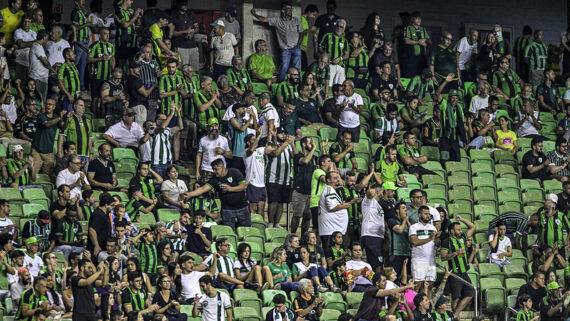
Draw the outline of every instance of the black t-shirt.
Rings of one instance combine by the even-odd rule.
[[[381,308],[385,306],[385,297],[377,297],[376,294],[380,289],[375,286],[370,286],[364,291],[362,300],[358,311],[355,316],[355,320],[361,319],[372,320],[377,320],[380,312]]]
[[[113,174],[116,173],[114,164],[111,160],[107,160],[107,165],[103,164],[100,158],[98,158],[89,163],[88,168],[88,173],[94,173],[93,179],[98,182],[103,183],[108,183],[113,184]],[[101,190],[108,190],[98,186],[93,186],[94,189]]]
[[[301,159],[305,156],[301,153],[299,153],[294,156],[293,165],[294,163],[294,190],[301,194],[306,195],[310,195],[312,175],[317,165],[317,157],[313,156],[311,160],[306,164],[301,164]]]
[[[539,309],[543,296],[544,298],[547,294],[546,289],[543,287],[538,287],[540,288],[535,290],[530,284],[526,284],[522,286],[521,286],[518,293],[516,303],[517,301],[517,308],[518,306],[519,299],[523,294],[527,294],[530,295],[533,302],[533,306],[535,309]]]
[[[239,170],[232,168],[227,168],[227,172],[226,176],[220,178],[218,177],[214,177],[207,182],[216,192],[220,199],[222,208],[231,209],[241,209],[248,206],[247,200],[246,199],[245,190],[240,192],[229,192],[222,190],[220,186],[224,183],[233,187],[239,185],[246,180]]]
[[[78,284],[81,279],[86,279],[80,276],[76,275],[71,278],[72,291],[74,300],[73,311],[73,320],[79,320],[83,317],[85,317],[85,320],[93,320],[96,312],[96,307],[94,299],[94,289],[92,284],[81,288]]]
[[[330,98],[324,102],[321,113],[323,118],[323,122],[328,125],[336,128],[337,124],[333,123],[327,121],[326,114],[326,113],[330,112],[332,116],[332,118],[338,121],[341,113],[342,109],[336,107],[336,101],[334,98]]]
[[[195,15],[192,11],[186,10],[183,14],[178,10],[174,10],[171,14],[171,19],[176,31],[186,30],[194,25],[198,21]],[[196,43],[193,37],[187,37],[185,34],[177,36],[173,36],[172,40],[174,47],[179,48],[196,48]]]
[[[93,211],[88,224],[89,228],[93,228],[97,233],[97,240],[101,248],[104,248],[106,245],[107,239],[112,236],[112,229],[110,220],[108,215],[103,212],[99,207]],[[91,237],[88,238],[87,249],[93,252],[94,245],[91,241]]]
[[[422,314],[419,310],[420,309],[416,309],[413,313],[414,317],[414,321],[431,321],[435,319],[432,313],[428,310],[426,314]]]
[[[51,222],[52,220],[51,227],[52,225],[51,233],[50,235],[51,239],[55,239],[55,228],[58,224],[60,220],[59,220],[52,214],[56,211],[70,210],[70,204],[62,205],[57,201],[52,203],[51,203],[49,208],[51,216]]]
[[[294,263],[300,262],[301,260],[300,253],[300,249],[298,248],[293,251],[287,251],[287,258],[286,262],[290,269],[292,269]]]
[[[320,16],[315,20],[315,26],[319,29],[318,36],[318,40],[319,42],[326,33],[333,33],[334,31],[334,23],[339,19],[341,19],[341,17],[335,14],[331,20],[327,14],[324,14]]]
[[[127,90],[129,97],[129,105],[132,106],[142,105],[147,106],[146,101],[149,100],[137,91],[142,87],[145,86],[142,81],[141,78],[134,75],[128,75],[126,82],[127,86]]]
[[[545,154],[541,152],[536,156],[534,155],[532,149],[526,153],[523,157],[522,164],[523,162],[522,170],[522,174],[524,179],[530,179],[543,178],[547,176],[546,167],[539,171],[534,173],[530,173],[527,169],[527,165],[537,166],[543,163],[547,158]]]
[[[14,136],[18,138],[23,138],[20,134],[21,132],[33,140],[36,134],[38,128],[38,124],[36,116],[30,117],[24,114],[23,115],[18,116],[15,123],[14,130]]]
[[[315,245],[315,249],[314,251],[310,251],[310,254],[309,259],[310,263],[314,263],[320,266],[322,262],[321,263],[322,258],[326,258],[326,256],[322,247],[318,245]]]
[[[308,308],[315,300],[315,296],[312,296],[309,298],[304,297],[304,295],[298,295],[293,301],[293,309],[295,313],[298,313]],[[314,308],[303,318],[308,321],[318,321],[319,319],[318,310],[318,306]]]
[[[386,80],[379,76],[373,77],[373,78],[371,90],[377,89],[380,93],[383,89],[389,89],[391,93],[392,93],[395,88],[396,90],[397,84],[397,80],[392,76],[388,76],[390,77]]]
[[[201,236],[195,233],[196,229],[196,225],[190,224],[186,226],[187,235],[186,246],[188,251],[196,253],[202,256],[208,255],[210,254],[210,250],[206,248],[206,245],[203,240]],[[212,237],[211,230],[203,226],[201,229],[202,232],[208,240],[212,241]]]
[[[298,112],[298,117],[303,119],[312,123],[320,123],[322,122],[319,116],[318,111],[320,105],[313,99],[309,98],[308,102],[300,99],[296,99],[295,103],[297,114]]]
[[[557,305],[560,301],[554,301],[547,297],[545,297],[541,300],[540,311],[540,320],[543,321],[555,321],[562,320],[562,313],[565,309],[562,307],[556,311],[556,313],[550,317],[547,314],[547,312]]]
[[[378,203],[382,208],[383,209],[386,220],[387,220],[392,217],[396,217],[395,208],[395,204],[394,202],[390,200],[386,200],[382,198]]]
[[[556,205],[557,210],[564,213],[564,214],[568,214],[568,213],[570,209],[570,197],[567,199],[563,197],[564,192],[560,192],[562,193],[557,194],[558,198],[558,201]]]

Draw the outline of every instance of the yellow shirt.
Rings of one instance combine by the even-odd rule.
[[[15,30],[19,27],[21,20],[24,14],[21,10],[13,14],[8,7],[5,8],[0,11],[1,16],[2,14],[3,24],[0,28],[0,32],[4,33],[5,35],[6,42],[9,43],[13,42],[13,34]]]
[[[512,150],[514,147],[514,143],[517,139],[517,138],[516,134],[512,131],[510,131],[504,132],[500,129],[496,131],[497,137],[496,147],[500,146],[509,150]]]
[[[155,49],[155,53],[158,59],[160,59],[162,65],[163,64],[164,64],[167,58],[163,55],[162,54],[161,49],[157,42],[155,41],[158,39],[163,39],[163,32],[161,28],[159,27],[157,23],[154,23],[149,29],[150,32],[152,37]]]

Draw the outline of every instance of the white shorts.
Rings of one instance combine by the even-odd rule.
[[[411,266],[412,274],[414,281],[420,281],[435,282],[436,278],[436,265],[434,264],[432,265],[428,263],[415,263],[412,260]]]

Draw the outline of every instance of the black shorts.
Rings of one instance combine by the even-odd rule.
[[[467,297],[473,297],[474,293],[473,289],[469,286],[460,281],[455,278],[449,278],[448,283],[449,283],[449,287],[451,294],[452,300],[459,299]],[[471,285],[471,281],[467,273],[458,273],[457,276],[470,283]]]
[[[90,80],[90,86],[91,96],[99,98],[101,94],[101,88],[103,84],[105,81],[92,78]]]
[[[261,202],[265,202],[267,197],[266,187],[257,187],[253,185],[249,184],[247,187],[247,197],[248,201],[255,203]]]
[[[268,203],[290,203],[292,189],[291,186],[277,184],[275,183],[266,183],[266,187],[268,199]]]
[[[366,236],[362,236],[361,241],[362,245],[366,252],[366,255],[371,266],[374,268],[378,266],[382,266],[384,259],[383,260],[384,239],[380,237]]]

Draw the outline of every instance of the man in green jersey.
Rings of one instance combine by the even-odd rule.
[[[114,18],[117,25],[117,32],[116,43],[118,48],[117,52],[120,62],[128,61],[135,55],[138,50],[136,45],[137,25],[137,20],[142,17],[143,9],[137,8],[136,10],[132,9],[133,0],[123,0],[121,4],[116,8]],[[124,65],[121,62],[120,65]]]
[[[194,95],[193,101],[196,114],[198,133],[197,137],[199,139],[206,134],[209,120],[214,118],[216,119],[220,118],[220,112],[219,110],[222,106],[219,96],[219,91],[212,88],[212,78],[203,75],[200,81],[200,88]]]
[[[428,45],[431,45],[431,39],[426,29],[421,26],[422,18],[420,12],[416,11],[411,13],[410,26],[405,26],[404,33],[404,46],[401,47],[404,49],[400,55],[400,61],[402,72],[402,76],[410,78],[420,74],[425,67],[427,67],[426,58],[426,50]]]
[[[445,296],[441,296],[438,300],[435,305],[435,310],[432,312],[434,321],[454,321],[458,320],[455,316],[452,311],[448,311],[448,306],[449,300]],[[518,320],[521,321],[523,320]],[[538,320],[533,320],[536,321]]]
[[[298,91],[299,77],[299,71],[291,66],[288,70],[285,80],[278,84],[277,88],[276,97],[276,102],[278,107],[284,107],[285,101],[298,98],[298,94],[297,89]]]
[[[349,57],[349,41],[344,37],[344,33],[346,25],[346,21],[343,19],[338,19],[334,24],[335,28],[333,33],[327,33],[322,38],[319,45],[319,52],[324,53],[325,52],[329,54],[330,64],[330,75],[329,86],[336,84],[342,84],[346,78],[345,71],[345,61],[347,61]]]
[[[499,58],[498,65],[498,70],[493,74],[492,87],[494,92],[501,96],[508,101],[514,97],[518,94],[516,85],[517,83],[521,89],[524,84],[523,80],[511,69],[509,67],[510,62],[508,58],[504,56]]]
[[[70,47],[63,50],[63,55],[65,59],[65,63],[59,68],[57,77],[58,81],[58,87],[60,91],[60,100],[63,109],[69,112],[72,110],[72,104],[78,99],[81,88],[80,81],[80,76],[77,68],[74,63],[75,57],[75,53]]]
[[[330,146],[329,152],[333,161],[336,163],[336,167],[344,169],[345,172],[351,169],[356,172],[358,168],[354,151],[355,144],[351,142],[352,138],[352,134],[348,131],[344,131],[341,135],[341,139]]]
[[[398,161],[397,157],[398,153],[395,145],[390,145],[385,148],[386,156],[380,163],[380,167],[376,170],[380,172],[382,181],[385,182],[389,181],[393,183],[398,186],[407,187],[406,181],[403,175],[403,172],[401,166]]]
[[[437,90],[438,100],[437,104],[441,113],[442,125],[441,136],[439,137],[440,149],[440,156],[442,163],[449,160],[454,161],[461,161],[461,156],[459,148],[459,141],[468,142],[466,135],[465,117],[463,112],[463,108],[459,102],[459,92],[454,89],[449,91],[448,99],[443,99],[441,94],[446,85],[453,81],[455,74],[449,74]]]
[[[149,314],[159,309],[159,304],[151,304],[152,300],[146,291],[144,286],[143,273],[134,271],[136,272],[128,272],[127,277],[129,286],[121,292],[121,301],[124,312],[128,314],[133,311],[137,311],[141,315]]]
[[[529,65],[528,71],[529,77],[529,82],[533,85],[539,85],[543,81],[544,77],[544,72],[546,68],[546,62],[548,55],[548,50],[547,46],[543,43],[543,30],[534,30],[534,41],[532,42],[526,47],[524,55],[525,62]]]
[[[81,88],[86,88],[84,81],[85,79],[85,70],[87,66],[88,46],[90,28],[94,26],[92,22],[88,22],[87,15],[85,8],[85,0],[75,0],[75,7],[71,14],[73,37],[73,46],[75,53],[75,64],[79,72]]]
[[[435,85],[433,81],[433,75],[429,68],[425,68],[421,75],[414,76],[408,85],[406,89],[406,94],[408,98],[413,97],[418,97],[419,101],[421,105],[426,105],[425,101],[426,97],[431,97],[432,101],[436,101],[435,89]]]
[[[319,159],[318,163],[319,167],[316,169],[314,171],[311,178],[311,186],[310,207],[312,218],[313,229],[318,230],[318,225],[319,203],[320,197],[326,185],[326,173],[335,167],[335,165],[332,161],[330,156],[326,155],[322,155]]]
[[[427,174],[432,175],[436,173],[432,171],[424,168],[420,164],[425,164],[428,160],[427,155],[422,155],[420,151],[416,147],[416,137],[414,133],[410,132],[406,132],[403,137],[404,139],[404,146],[400,145],[398,148],[398,153],[401,159],[405,169],[409,173],[413,174],[419,179],[423,175]]]
[[[457,222],[452,222],[449,226],[449,237],[442,242],[440,253],[442,261],[448,261],[449,269],[464,281],[462,281],[452,278],[449,285],[450,285],[452,300],[452,307],[454,315],[459,315],[472,299],[474,294],[470,284],[471,282],[467,272],[470,268],[470,264],[468,261],[468,255],[466,245],[467,240],[475,234],[475,225],[471,222],[457,215]],[[462,233],[462,227],[461,223],[465,224],[468,229],[466,233]],[[468,285],[465,285],[465,280]]]
[[[16,185],[21,188],[28,185],[32,185],[30,183],[36,179],[35,171],[33,170],[34,164],[33,157],[30,156],[26,159],[24,159],[24,148],[20,145],[14,145],[12,148],[12,152],[13,158],[7,159],[8,181],[13,182],[12,186]]]
[[[36,311],[40,310],[46,312],[52,310],[53,307],[50,302],[46,296],[47,288],[47,281],[45,277],[41,276],[35,276],[33,283],[33,287],[26,290],[21,294],[20,304],[16,314],[16,320],[25,321],[32,321],[34,315]]]
[[[433,49],[429,58],[429,65],[430,71],[433,75],[433,81],[439,84],[442,83],[448,74],[455,74],[455,76],[451,82],[447,85],[445,93],[452,89],[456,89],[461,86],[461,76],[459,66],[458,66],[455,54],[450,45],[453,39],[451,33],[447,32],[444,32],[441,37],[441,42],[437,47]]]
[[[226,75],[228,76],[229,82],[231,86],[235,86],[239,88],[243,91],[249,90],[253,90],[253,87],[251,77],[247,70],[243,66],[243,61],[242,57],[238,55],[234,55],[232,58],[232,67],[226,70]]]
[[[110,30],[106,28],[102,28],[99,32],[99,41],[92,44],[89,50],[89,54],[86,61],[91,64],[90,81],[91,96],[93,97],[92,104],[92,108],[95,112],[97,116],[107,115],[107,113],[99,109],[99,100],[101,87],[105,81],[109,80],[112,71],[115,67],[115,46],[109,42],[110,36]]]
[[[300,47],[301,51],[301,70],[307,70],[308,65],[307,50],[308,45],[309,33],[316,34],[317,28],[315,25],[311,26],[310,27],[309,22],[316,18],[319,11],[317,6],[313,4],[306,5],[306,7],[301,17],[301,25],[304,30],[300,33],[301,39]]]
[[[273,60],[271,56],[267,54],[267,43],[262,39],[257,39],[254,45],[256,52],[249,58],[249,62],[248,69],[250,73],[252,78],[256,80],[266,84],[267,88],[271,88],[271,85],[277,81],[276,75],[277,71]]]
[[[513,48],[513,55],[515,59],[516,63],[516,73],[522,78],[524,82],[528,82],[528,63],[525,61],[524,54],[527,46],[531,43],[532,29],[528,24],[523,27],[522,35],[516,39]]]

